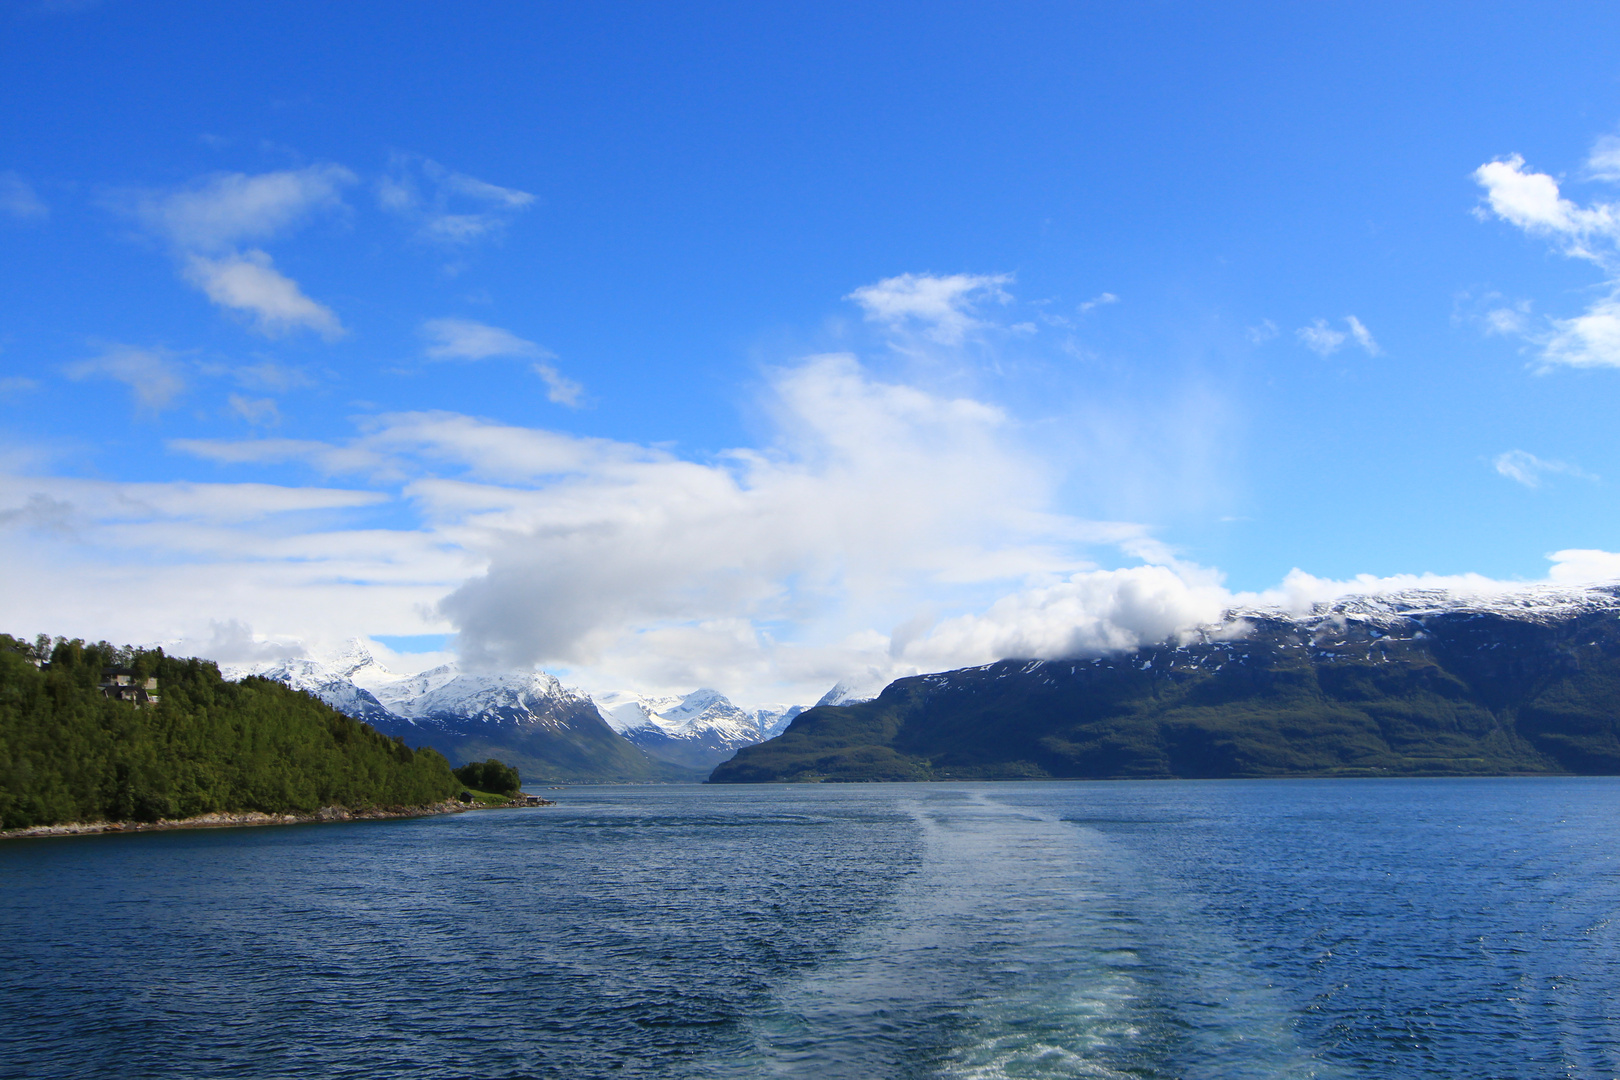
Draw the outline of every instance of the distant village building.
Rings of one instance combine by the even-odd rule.
[[[160,701],[157,693],[158,681],[155,677],[149,677],[138,683],[132,668],[105,668],[102,674],[102,680],[99,686],[103,696],[116,700],[145,705],[156,705]]]

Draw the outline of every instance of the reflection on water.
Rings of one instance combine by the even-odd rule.
[[[570,789],[559,807],[416,821],[29,841],[0,847],[0,1076],[739,1077],[1611,1077],[1620,1072],[1620,943],[1610,919],[1619,905],[1620,781],[1604,779],[691,787]]]

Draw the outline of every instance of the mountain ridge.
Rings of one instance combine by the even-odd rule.
[[[1170,641],[1104,656],[1058,660],[1014,660],[897,680],[871,702],[809,709],[775,740],[745,749],[711,773],[711,782],[1048,777],[1115,778],[1324,775],[1457,775],[1620,772],[1620,584],[1582,587],[1540,586],[1491,596],[1422,589],[1373,596],[1345,596],[1296,614],[1273,608],[1234,608],[1221,623],[1189,630]]]
[[[360,639],[352,639],[325,659],[306,657],[221,666],[226,678],[263,677],[309,693],[336,709],[388,734],[405,736],[459,761],[494,756],[518,766],[527,780],[604,781],[697,780],[741,747],[772,737],[803,709],[798,706],[743,710],[718,691],[706,687],[678,697],[648,698],[626,693],[605,695],[601,703],[544,672],[469,673],[453,662],[404,676],[388,670]]]

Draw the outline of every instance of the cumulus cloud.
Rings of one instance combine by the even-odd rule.
[[[584,386],[562,374],[551,361],[557,358],[547,350],[508,331],[472,320],[457,318],[441,318],[426,321],[421,329],[430,343],[425,353],[432,359],[479,360],[494,357],[533,358],[531,368],[547,386],[549,401],[571,407],[578,407]]]
[[[1620,367],[1620,251],[1620,207],[1603,201],[1584,206],[1562,196],[1558,181],[1548,174],[1527,172],[1523,158],[1515,155],[1481,166],[1473,176],[1485,190],[1489,212],[1532,235],[1550,238],[1565,255],[1593,262],[1604,270],[1607,294],[1594,301],[1583,314],[1569,318],[1551,318],[1539,329],[1528,320],[1529,304],[1494,311],[1487,331],[1518,335],[1539,347],[1543,370],[1556,366],[1589,367]],[[1596,142],[1585,167],[1591,178],[1610,182],[1620,180],[1620,141],[1611,135]]]
[[[847,297],[861,306],[868,321],[881,323],[897,330],[915,330],[932,341],[946,345],[958,345],[970,331],[987,325],[974,315],[975,308],[985,300],[1007,303],[1010,298],[1002,287],[1013,280],[1011,275],[980,275],[960,274],[945,276],[907,273],[856,289]]]
[[[1304,346],[1321,356],[1326,357],[1335,353],[1348,341],[1352,340],[1370,356],[1380,355],[1382,351],[1365,325],[1355,315],[1344,318],[1349,331],[1340,331],[1331,327],[1326,320],[1318,318],[1309,326],[1296,329],[1296,337]],[[1251,330],[1251,339],[1259,343],[1264,340]]]
[[[898,655],[923,670],[974,665],[1005,658],[1053,659],[1094,656],[1166,640],[1181,630],[1218,621],[1233,599],[1211,572],[1160,565],[1147,565],[1122,569],[1080,572],[1057,584],[1020,591],[1001,598],[981,614],[958,615],[902,646]]]
[[[143,408],[157,411],[169,406],[187,387],[184,369],[175,359],[164,351],[115,344],[99,356],[69,364],[64,370],[69,377],[78,380],[100,377],[112,379],[128,386],[136,402]]]
[[[49,217],[49,208],[37,195],[31,185],[20,175],[13,171],[0,172],[0,214],[20,222],[39,222]]]
[[[465,661],[494,667],[565,666],[562,675],[591,689],[720,686],[743,701],[811,701],[840,678],[879,680],[1001,659],[1093,655],[1171,638],[1217,620],[1230,606],[1261,603],[1298,608],[1348,593],[1437,586],[1480,592],[1524,587],[1472,576],[1320,579],[1297,571],[1265,594],[1230,593],[1216,571],[1184,562],[1139,523],[1080,519],[1056,509],[1068,476],[1006,412],[987,402],[879,378],[848,355],[818,356],[768,372],[761,411],[769,436],[757,445],[693,459],[660,447],[518,426],[442,411],[367,416],[348,439],[173,440],[169,448],[227,467],[299,463],[333,478],[307,489],[263,484],[123,484],[0,476],[0,551],[20,583],[6,597],[15,620],[50,618],[52,631],[205,640],[233,618],[257,630],[222,629],[220,648],[356,634],[455,632]],[[1554,580],[1581,581],[1620,561],[1601,551],[1556,554]],[[531,343],[445,332],[427,342],[491,356]],[[30,546],[9,538],[57,520],[72,530],[70,543]],[[153,599],[134,614],[109,600],[137,572]]]
[[[1620,217],[1612,204],[1598,203],[1586,208],[1562,197],[1558,181],[1548,174],[1527,172],[1523,157],[1516,154],[1483,165],[1474,172],[1474,180],[1486,190],[1486,201],[1491,213],[1531,234],[1547,236],[1559,240],[1569,255],[1595,259],[1602,257],[1595,244],[1600,241],[1613,241],[1620,232]]]
[[[1599,478],[1586,472],[1577,466],[1560,461],[1540,458],[1526,451],[1515,449],[1501,454],[1492,459],[1493,468],[1500,475],[1531,488],[1539,487],[1546,475],[1565,475],[1582,479],[1595,481]]]
[[[184,263],[184,278],[200,289],[218,306],[249,316],[253,328],[266,336],[277,337],[299,329],[311,330],[330,341],[342,336],[346,331],[332,310],[308,297],[295,282],[275,269],[269,254],[255,249],[216,258],[193,254]]]
[[[628,627],[672,620],[685,623],[745,614],[756,618],[849,590],[882,591],[903,578],[940,578],[995,550],[1028,572],[1059,563],[1052,549],[1084,530],[1045,511],[1048,478],[1010,447],[1003,413],[977,401],[936,397],[911,387],[876,382],[848,356],[827,356],[775,374],[771,404],[780,436],[770,452],[738,450],[709,465],[658,456],[628,456],[538,489],[522,499],[489,508],[509,531],[492,549],[490,569],[448,597],[441,608],[460,628],[462,649],[474,660],[506,666],[550,658],[579,663],[614,645]]]
[[[498,235],[516,215],[536,202],[533,193],[500,186],[449,169],[432,160],[408,155],[395,155],[390,172],[379,181],[375,190],[380,207],[416,224],[422,237],[457,247]]]
[[[1595,302],[1584,314],[1568,319],[1552,319],[1550,333],[1542,336],[1542,359],[1548,365],[1558,364],[1575,367],[1620,367],[1620,295],[1614,295]]]

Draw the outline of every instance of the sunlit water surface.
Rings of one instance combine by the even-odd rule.
[[[0,1076],[549,1078],[1236,1077],[1614,1077],[1620,1074],[1620,779],[583,788],[557,793],[561,806],[411,821],[29,841],[0,844]]]

